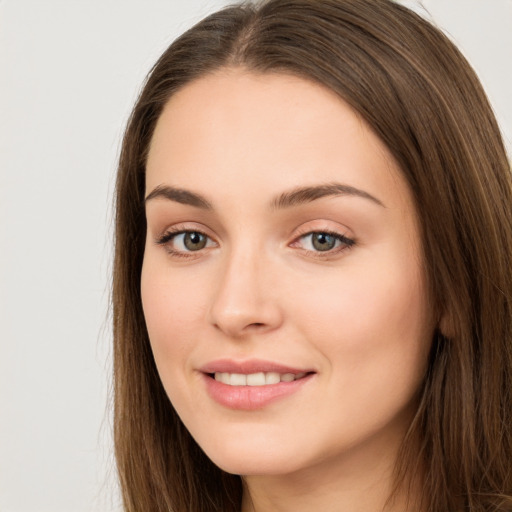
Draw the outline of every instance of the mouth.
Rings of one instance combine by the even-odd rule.
[[[211,363],[200,369],[209,395],[217,403],[230,409],[244,410],[248,411],[262,409],[276,401],[290,397],[298,393],[312,381],[317,371],[289,367],[284,365],[258,360],[254,360],[239,362],[231,360],[220,360]]]
[[[287,383],[302,379],[313,372],[304,372],[294,373],[288,372],[284,373],[274,372],[259,372],[247,374],[241,373],[216,372],[207,374],[211,378],[218,382],[231,386],[265,386],[278,384],[282,382]]]

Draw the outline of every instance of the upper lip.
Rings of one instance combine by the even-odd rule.
[[[199,369],[202,373],[211,374],[219,372],[245,374],[274,372],[282,374],[290,373],[294,374],[307,373],[314,371],[306,368],[297,368],[270,361],[255,359],[239,361],[228,359],[219,359],[206,364]]]

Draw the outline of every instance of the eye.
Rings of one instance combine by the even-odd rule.
[[[215,246],[215,243],[205,234],[199,231],[188,230],[190,231],[181,230],[183,231],[167,231],[162,237],[157,240],[157,244],[166,246],[170,253],[179,254],[201,251],[203,249]]]
[[[175,246],[180,245],[179,250],[183,250],[194,251],[200,250],[206,247],[208,239],[204,234],[198,232],[190,231],[192,232],[187,232],[176,235],[173,239]]]
[[[342,234],[329,232],[318,231],[316,232],[311,232],[301,236],[294,242],[293,246],[297,246],[300,245],[305,250],[313,252],[336,252],[348,248],[354,244],[354,240],[348,238]]]

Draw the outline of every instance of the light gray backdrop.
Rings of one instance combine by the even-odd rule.
[[[143,78],[155,59],[174,37],[208,13],[228,2],[215,0],[0,0],[0,512],[109,512],[120,509],[113,474],[107,394],[110,378],[110,326],[107,318],[111,248],[111,200],[115,166],[123,127]],[[512,128],[512,0],[424,0],[429,15],[457,41],[483,79],[511,150]]]

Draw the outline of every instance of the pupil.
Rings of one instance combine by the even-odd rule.
[[[327,251],[333,249],[335,245],[336,240],[334,236],[324,233],[315,233],[312,240],[314,248],[319,251]]]
[[[184,244],[187,249],[193,251],[199,250],[205,247],[206,243],[206,237],[200,233],[196,232],[189,232],[185,234],[184,240]]]

